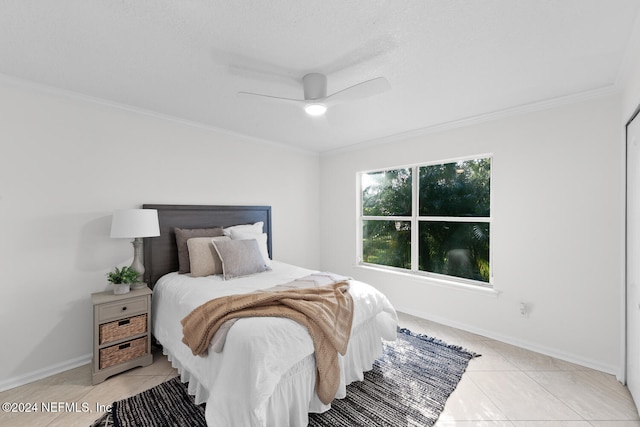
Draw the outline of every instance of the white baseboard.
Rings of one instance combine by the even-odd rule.
[[[0,392],[5,391],[20,386],[48,377],[92,362],[92,354],[88,354],[83,356],[60,363],[26,374],[13,377],[0,381]]]
[[[479,328],[475,326],[461,323],[427,313],[399,306],[395,306],[398,311],[448,326],[463,330],[493,339],[542,354],[613,375],[619,380],[618,375],[620,370],[618,366],[606,364],[600,362],[585,358],[579,355],[560,351],[556,349],[543,346],[515,337],[507,336]]]

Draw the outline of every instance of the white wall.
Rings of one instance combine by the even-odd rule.
[[[134,251],[128,239],[109,239],[110,217],[114,209],[138,207],[144,203],[194,204],[245,204],[272,205],[274,237],[273,246],[275,259],[315,268],[319,268],[319,246],[308,243],[319,241],[319,160],[318,156],[153,116],[142,114],[57,93],[47,92],[5,79],[0,79],[0,265],[2,288],[0,303],[0,389],[87,361],[92,349],[92,311],[90,293],[107,289],[105,275],[114,265],[129,265]]]
[[[322,240],[322,268],[355,277],[373,284],[385,293],[400,310],[557,356],[612,373],[618,373],[622,338],[620,318],[622,285],[623,193],[620,173],[624,168],[621,140],[620,97],[609,96],[504,118],[451,130],[417,136],[389,144],[370,145],[356,150],[326,155],[321,158],[321,176],[322,236],[331,236]],[[358,171],[441,160],[484,153],[493,153],[493,222],[491,232],[495,286],[499,295],[464,290],[459,287],[440,285],[433,281],[354,267],[356,252],[356,175]],[[526,318],[519,316],[520,301],[530,304],[530,315]]]
[[[619,84],[622,89],[622,106],[621,127],[625,127],[640,104],[640,56],[636,55],[640,48],[640,17],[638,17],[633,33],[630,39],[626,50],[627,54],[623,62],[622,72],[619,78]],[[631,300],[627,301],[622,300],[629,312],[621,311],[622,320],[628,320],[626,327],[626,339],[621,356],[621,364],[626,370],[624,371],[627,384],[637,405],[640,394],[638,387],[640,381],[638,377],[638,350],[640,338],[636,335],[640,325],[632,323],[638,320],[638,301]],[[638,188],[629,183],[626,191],[630,193],[637,192]],[[626,135],[623,135],[622,145],[626,147]],[[629,293],[629,299],[634,293],[632,284]],[[628,263],[638,263],[634,259],[629,259]],[[622,297],[627,298],[627,294]]]
[[[623,61],[619,78],[619,85],[621,86],[623,95],[622,98],[623,111],[622,120],[625,125],[631,117],[632,114],[640,104],[640,55],[637,54],[640,49],[640,16],[638,16],[631,35],[625,50],[626,54]]]

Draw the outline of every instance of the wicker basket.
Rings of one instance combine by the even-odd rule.
[[[121,363],[131,360],[144,355],[147,351],[147,336],[141,338],[105,348],[100,350],[100,369],[102,369]]]
[[[99,343],[102,344],[112,342],[139,334],[147,332],[147,314],[142,315],[128,318],[100,325],[99,332]]]

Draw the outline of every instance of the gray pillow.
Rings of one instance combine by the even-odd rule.
[[[223,229],[220,226],[215,228],[184,229],[179,228],[175,228],[176,239],[178,254],[179,268],[178,273],[190,273],[190,265],[189,254],[187,244],[188,239],[199,237],[215,237],[224,235]]]
[[[225,240],[232,240],[227,236],[222,236],[218,237],[201,237],[188,239],[187,244],[189,253],[190,269],[190,273],[192,277],[203,277],[223,273],[222,267],[222,263],[216,251],[213,246],[212,241]]]
[[[260,273],[271,269],[267,266],[259,248],[258,243],[254,238],[250,240],[213,241],[213,245],[217,252],[222,262],[223,275],[225,280]]]

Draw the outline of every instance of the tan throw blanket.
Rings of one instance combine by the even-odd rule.
[[[284,317],[294,320],[307,327],[314,344],[317,371],[316,382],[316,391],[321,401],[326,404],[332,401],[338,389],[340,380],[340,371],[337,352],[344,355],[348,345],[353,317],[353,301],[348,291],[348,281],[341,281],[325,286],[296,289],[296,288],[273,291],[260,291],[247,294],[235,295],[213,299],[196,308],[182,320],[183,330],[183,341],[192,351],[194,355],[205,355],[213,336],[223,323],[232,318],[253,317]]]
[[[267,292],[298,288],[318,287],[335,283],[351,279],[348,277],[328,272],[317,272],[306,276],[299,278],[287,283],[260,290],[257,292]],[[232,318],[223,323],[216,331],[212,338],[211,344],[209,349],[217,353],[222,352],[226,341],[226,337],[229,331],[238,318]]]

